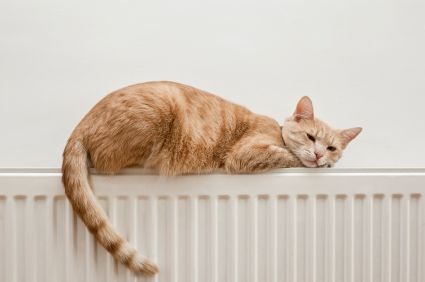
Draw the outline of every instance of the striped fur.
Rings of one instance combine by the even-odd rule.
[[[252,173],[264,171],[272,168],[306,166],[307,160],[303,160],[305,151],[322,148],[324,143],[331,141],[338,145],[336,152],[329,153],[326,157],[334,163],[340,156],[343,149],[359,132],[355,130],[336,131],[313,117],[311,101],[306,97],[300,100],[294,115],[286,120],[282,130],[276,121],[268,117],[255,114],[243,107],[224,100],[219,97],[186,85],[170,82],[151,82],[130,86],[116,91],[105,97],[88,113],[74,130],[69,139],[63,154],[62,178],[67,196],[76,212],[100,244],[120,262],[137,274],[153,274],[159,271],[155,264],[139,254],[117,231],[111,224],[92,191],[88,179],[88,166],[89,162],[99,171],[109,174],[114,174],[124,167],[139,166],[153,169],[164,175],[176,175],[190,173],[202,173],[222,168],[231,173]],[[317,144],[312,144],[305,136],[307,131],[318,135],[320,131],[323,136],[317,136]],[[315,166],[321,166],[318,159]]]

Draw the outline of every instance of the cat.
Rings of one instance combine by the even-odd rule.
[[[113,174],[126,167],[139,166],[156,170],[160,174],[169,176],[210,172],[221,168],[230,173],[256,173],[275,168],[298,167],[331,167],[337,162],[348,143],[362,131],[360,127],[336,131],[315,117],[311,100],[307,97],[302,97],[298,103],[294,114],[285,120],[282,127],[274,119],[253,113],[244,107],[234,104],[214,95],[193,87],[173,82],[147,82],[126,87],[109,94],[94,106],[76,127],[69,138],[63,153],[62,178],[66,194],[74,209],[97,240],[113,257],[135,273],[151,275],[159,271],[157,265],[137,252],[117,231],[112,225],[97,200],[90,187],[88,177],[88,169],[89,163],[99,171],[108,174]]]

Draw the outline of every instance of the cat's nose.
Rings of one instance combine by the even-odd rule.
[[[316,160],[319,160],[323,155],[318,152],[315,152]]]

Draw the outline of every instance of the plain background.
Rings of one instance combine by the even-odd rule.
[[[201,1],[126,1],[0,0],[0,167],[60,167],[62,149],[72,129],[89,109],[107,93],[127,85],[150,80],[172,80],[192,85],[246,106],[256,112],[268,115],[280,121],[293,112],[297,100],[303,95],[309,95],[314,103],[317,116],[338,128],[364,126],[364,131],[347,149],[338,167],[425,167],[425,120],[424,115],[425,95],[425,2],[421,0],[368,0],[240,1],[217,0],[209,3]]]

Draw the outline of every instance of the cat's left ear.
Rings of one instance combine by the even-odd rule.
[[[340,131],[340,134],[343,145],[345,148],[362,130],[362,128],[360,127],[354,127],[356,128],[345,129]]]
[[[293,115],[294,118],[297,122],[303,119],[309,120],[313,120],[314,118],[314,112],[312,102],[310,98],[306,96],[305,96],[301,98],[297,104],[296,109]]]

